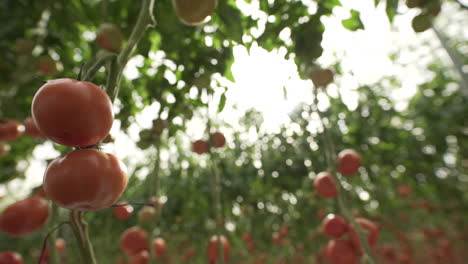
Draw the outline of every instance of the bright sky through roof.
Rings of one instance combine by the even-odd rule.
[[[423,41],[431,38],[437,42],[431,31],[416,35],[411,28],[411,19],[415,15],[415,11],[402,8],[406,14],[397,16],[393,26],[390,25],[384,11],[383,5],[376,9],[371,0],[342,0],[343,7],[335,8],[333,16],[322,19],[326,29],[322,45],[326,50],[317,62],[323,67],[328,67],[337,61],[341,63],[344,74],[336,78],[334,84],[329,85],[329,92],[333,95],[340,91],[348,107],[355,108],[357,103],[357,93],[353,91],[360,85],[374,83],[384,76],[395,76],[402,81],[402,88],[393,90],[392,96],[399,99],[400,107],[404,107],[406,99],[410,98],[416,90],[418,84],[427,80],[428,76],[424,74],[425,66],[433,59],[413,63],[422,56],[428,56],[434,51],[430,49],[418,49],[416,53],[401,48],[412,45],[419,47]],[[281,124],[288,123],[288,115],[298,103],[312,101],[312,82],[299,79],[294,62],[284,58],[285,51],[281,49],[269,53],[255,45],[249,51],[243,46],[234,47],[235,60],[232,69],[236,82],[229,84],[226,108],[217,118],[235,126],[239,125],[238,120],[248,108],[254,108],[263,113],[265,119],[264,130],[275,132]],[[130,127],[128,135],[119,131],[119,121],[115,123],[111,133],[116,137],[115,144],[104,145],[104,151],[116,154],[120,159],[128,158],[132,163],[144,158],[144,153],[138,150],[134,143],[142,127],[149,128],[158,110],[158,104],[154,103],[137,116],[137,122]],[[13,180],[8,187],[15,191],[14,195],[23,194],[42,183],[42,178],[45,168],[44,159],[56,157],[58,154],[49,141],[36,148],[26,174],[27,181]],[[349,9],[354,9],[360,12],[366,29],[355,32],[350,32],[342,27],[341,20],[349,17]],[[204,131],[203,120],[195,118],[187,128],[188,141],[201,137]],[[142,64],[142,58],[137,56],[130,61],[124,73],[130,80],[138,77],[137,65]],[[399,52],[408,65],[404,67],[393,64],[389,58],[390,54]],[[262,14],[252,9],[242,1],[237,1],[245,13],[250,13],[261,18]],[[328,103],[324,100],[320,100],[319,108],[325,108]],[[161,63],[160,54],[154,53],[157,63]],[[302,0],[310,4],[310,9],[313,10],[313,1]],[[0,196],[5,193],[4,187],[0,187]],[[252,1],[252,6],[258,7],[258,1]],[[285,100],[283,86],[287,91],[287,100]],[[239,110],[232,109],[235,104]]]

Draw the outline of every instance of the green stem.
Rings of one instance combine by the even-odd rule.
[[[112,91],[112,94],[114,101],[118,96],[120,86],[119,85],[121,77],[123,70],[136,46],[143,36],[147,28],[155,26],[155,21],[152,12],[154,5],[155,0],[143,0],[141,8],[136,23],[128,40],[126,45],[119,54],[116,60],[112,61],[108,76],[106,88],[108,92]]]
[[[437,37],[441,43],[443,47],[449,56],[455,68],[460,76],[461,80],[461,84],[463,92],[465,98],[468,98],[468,76],[463,70],[463,63],[460,59],[460,57],[455,50],[452,49],[449,45],[447,40],[434,24],[432,28]]]
[[[341,183],[345,180],[340,177],[336,172],[336,159],[332,158],[337,156],[333,142],[333,141],[328,128],[323,121],[323,118],[318,108],[318,90],[316,87],[314,90],[314,96],[313,109],[319,117],[320,124],[323,128],[323,133],[325,152],[328,171],[332,174],[335,181],[339,190],[339,194],[337,198],[338,207],[340,211],[351,224],[356,229],[358,236],[359,241],[364,248],[365,258],[368,264],[374,264],[372,253],[365,237],[364,231],[362,229],[356,222],[354,218],[348,209],[348,207],[345,202],[345,196],[346,192]]]
[[[105,64],[111,60],[112,60],[117,57],[117,55],[113,53],[109,53],[98,59],[95,64],[90,67],[82,79],[84,81],[91,81],[94,77],[94,76],[98,71],[101,67],[105,66]]]
[[[220,174],[217,167],[215,154],[212,151],[212,140],[210,130],[211,132],[211,124],[210,119],[208,119],[207,126],[207,132],[210,136],[208,141],[209,143],[209,150],[208,154],[210,155],[211,161],[211,170],[213,175],[212,178],[212,184],[211,189],[214,201],[214,206],[216,226],[216,233],[218,244],[218,259],[221,264],[224,264],[224,247],[221,240],[221,235],[223,235],[224,231],[222,212],[221,199],[221,190],[222,192],[221,179]],[[208,116],[209,114],[209,107],[208,110]]]
[[[50,259],[50,264],[58,264],[59,262],[59,256],[57,250],[55,246],[55,242],[57,237],[55,233],[53,231],[50,235],[48,243],[49,245],[49,250],[51,258]],[[58,216],[58,208],[53,202],[51,205],[51,209],[52,213],[49,221],[49,227],[52,227],[54,223],[55,223]]]
[[[82,256],[84,260],[84,264],[97,264],[91,242],[89,238],[88,231],[88,225],[84,219],[83,216],[84,213],[82,211],[70,210],[70,218],[71,226],[78,243]]]

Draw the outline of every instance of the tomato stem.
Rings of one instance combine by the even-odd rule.
[[[131,54],[140,40],[141,40],[145,32],[148,27],[153,27],[155,24],[153,13],[154,4],[155,0],[144,0],[143,2],[135,25],[128,40],[126,45],[119,54],[118,57],[111,61],[111,64],[109,68],[108,77],[107,81],[106,86],[107,91],[113,96],[114,101],[118,96],[120,85],[121,76],[124,68],[130,58]]]
[[[48,244],[49,239],[53,233],[61,227],[66,224],[71,224],[71,223],[67,221],[59,223],[57,226],[56,226],[51,229],[47,234],[44,239],[43,245],[42,247],[41,254],[39,257],[39,261],[38,259],[39,264],[43,263],[42,262],[42,259],[46,250],[47,242]],[[55,240],[54,241],[55,243]]]
[[[97,60],[94,65],[93,65],[88,69],[86,73],[82,79],[82,81],[91,81],[99,70],[102,67],[107,63],[112,60],[116,58],[118,56],[114,53],[109,53],[105,55]]]
[[[209,143],[208,154],[210,155],[211,163],[211,168],[213,176],[212,187],[212,193],[214,200],[214,206],[216,226],[216,232],[218,248],[218,259],[221,264],[224,264],[224,246],[221,239],[221,235],[223,235],[223,220],[222,213],[221,190],[222,192],[221,179],[220,174],[217,167],[215,154],[212,152],[213,144],[212,146],[211,129],[211,123],[208,117],[207,126],[206,130],[209,136],[208,145]],[[209,106],[207,109],[209,115]]]
[[[341,183],[345,180],[337,173],[336,166],[336,159],[333,157],[337,157],[333,141],[329,132],[329,129],[325,123],[318,107],[318,89],[319,88],[315,87],[314,92],[314,99],[312,106],[312,110],[316,112],[319,117],[319,122],[323,129],[323,135],[326,160],[327,165],[327,169],[332,175],[334,179],[338,186],[339,192],[337,199],[338,207],[340,211],[351,224],[356,229],[359,241],[364,248],[365,254],[364,258],[367,262],[365,263],[374,264],[370,249],[362,229],[356,222],[354,218],[351,213],[350,213],[343,197],[346,193],[346,192]],[[327,96],[329,95],[325,93]]]
[[[88,225],[83,217],[84,213],[82,211],[70,210],[70,222],[79,246],[81,251],[82,256],[86,264],[97,264],[91,242],[89,238],[88,231]]]

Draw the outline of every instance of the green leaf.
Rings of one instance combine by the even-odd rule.
[[[364,26],[360,18],[360,14],[359,12],[355,10],[351,10],[351,17],[348,19],[343,20],[342,23],[345,28],[352,31],[355,31],[359,29],[364,29]]]
[[[386,11],[387,17],[388,17],[390,22],[393,22],[394,16],[397,14],[398,0],[387,0],[386,5]]]
[[[243,29],[242,22],[242,18],[240,10],[229,5],[224,5],[220,6],[220,12],[219,12],[221,20],[224,22],[225,26],[225,32],[230,38],[238,43],[242,43]]]
[[[226,102],[226,96],[224,92],[221,96],[219,105],[218,106],[218,113],[222,112],[225,106]]]

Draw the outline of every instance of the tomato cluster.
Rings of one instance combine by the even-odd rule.
[[[325,255],[331,264],[349,264],[358,263],[359,259],[363,253],[363,249],[355,228],[351,225],[342,217],[338,215],[328,214],[323,220],[322,224],[323,232],[332,239],[328,243],[325,250]],[[368,243],[370,247],[375,247],[377,243],[379,231],[378,227],[370,220],[363,218],[356,218],[355,221],[359,226],[368,232]],[[347,234],[349,238],[343,238]]]
[[[67,78],[63,78],[46,82],[36,93],[32,102],[32,120],[26,120],[26,129],[31,136],[38,136],[45,137],[59,144],[67,146],[82,148],[96,145],[108,135],[113,123],[113,115],[112,104],[107,94],[95,84]],[[108,207],[115,203],[125,189],[128,180],[125,165],[113,155],[102,152],[92,148],[85,148],[73,151],[52,161],[49,165],[44,176],[44,182],[43,187],[48,198],[59,206],[73,210],[88,211],[100,210]]]
[[[210,135],[210,136],[208,141],[204,140],[197,140],[192,143],[192,151],[198,154],[203,154],[209,152],[210,148],[211,147],[220,148],[224,147],[226,143],[226,139],[224,135],[220,132],[215,132]]]
[[[146,264],[150,262],[150,256],[149,254],[150,246],[148,242],[149,236],[147,232],[139,227],[135,226],[127,229],[121,236],[120,243],[120,247],[123,252],[127,255],[130,260],[129,264]],[[152,239],[152,245],[155,255],[156,259],[160,259],[164,257],[166,253],[166,243],[164,239],[160,237]]]

